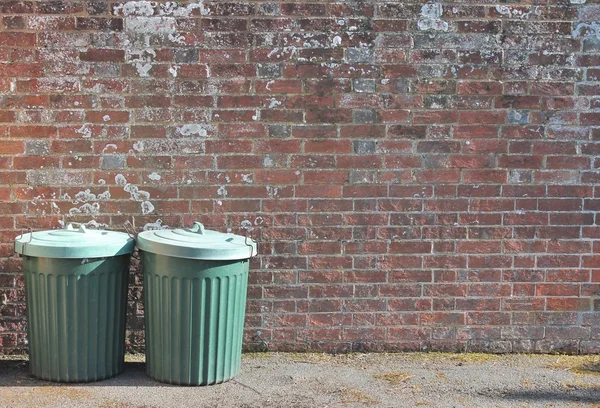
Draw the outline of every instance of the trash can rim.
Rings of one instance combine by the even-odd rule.
[[[103,230],[93,230],[87,229],[82,225],[75,229],[71,222],[62,229],[46,230],[23,233],[15,237],[15,252],[22,255],[29,256],[51,258],[66,258],[70,259],[107,257],[131,254],[135,247],[135,241],[127,234],[122,232]]]
[[[193,226],[189,228],[170,229],[146,231],[139,233],[137,239],[137,245],[140,250],[156,254],[180,258],[206,260],[236,260],[249,259],[257,254],[257,243],[250,238],[230,233],[224,233],[205,229],[201,223],[195,222]]]

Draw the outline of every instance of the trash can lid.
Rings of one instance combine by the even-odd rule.
[[[88,230],[81,223],[77,229],[73,227],[73,223],[67,223],[64,229],[31,232],[21,234],[15,238],[15,252],[29,256],[51,258],[91,258],[108,257],[133,253],[135,242],[128,234],[121,232],[98,230]]]
[[[137,245],[140,250],[156,254],[181,258],[208,260],[236,260],[247,259],[257,254],[257,245],[254,240],[238,235],[209,230],[205,230],[203,225],[195,221],[191,228],[167,230],[156,230],[141,232],[137,238]]]

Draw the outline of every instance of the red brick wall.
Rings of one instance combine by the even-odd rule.
[[[21,352],[26,345],[23,294],[19,259],[12,257],[12,240],[22,228],[59,228],[61,221],[79,221],[121,230],[128,220],[139,230],[160,226],[179,227],[198,219],[213,229],[238,231],[251,225],[262,255],[254,260],[250,278],[246,346],[253,349],[394,350],[478,350],[499,352],[560,351],[589,353],[600,351],[600,270],[598,260],[600,229],[597,225],[600,136],[600,3],[596,0],[524,0],[511,3],[473,0],[433,2],[416,1],[270,2],[259,1],[187,3],[1,0],[0,45],[0,353]],[[129,340],[132,348],[143,344],[140,274],[131,280]]]

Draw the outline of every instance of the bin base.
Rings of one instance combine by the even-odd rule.
[[[239,371],[231,376],[226,378],[221,379],[209,382],[207,381],[175,381],[169,378],[162,378],[155,375],[151,371],[146,370],[146,374],[151,378],[159,382],[173,385],[182,386],[209,386],[221,384],[229,381],[236,377],[239,373]]]
[[[92,377],[84,378],[77,378],[70,380],[59,378],[58,379],[49,377],[40,376],[35,374],[36,373],[31,372],[31,375],[41,380],[53,382],[58,383],[88,383],[101,381],[116,377],[117,375],[121,374],[123,370],[119,370],[118,372],[105,376],[96,378]]]

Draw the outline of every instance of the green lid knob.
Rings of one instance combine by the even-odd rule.
[[[75,224],[79,225],[79,229],[76,231],[82,233],[86,233],[87,231],[83,224],[72,222],[70,222],[65,225],[64,229],[69,230],[74,230],[73,225]]]
[[[196,221],[195,223],[194,221],[191,231],[197,233],[201,235],[204,235],[204,230],[205,232],[204,225],[201,223]]]

